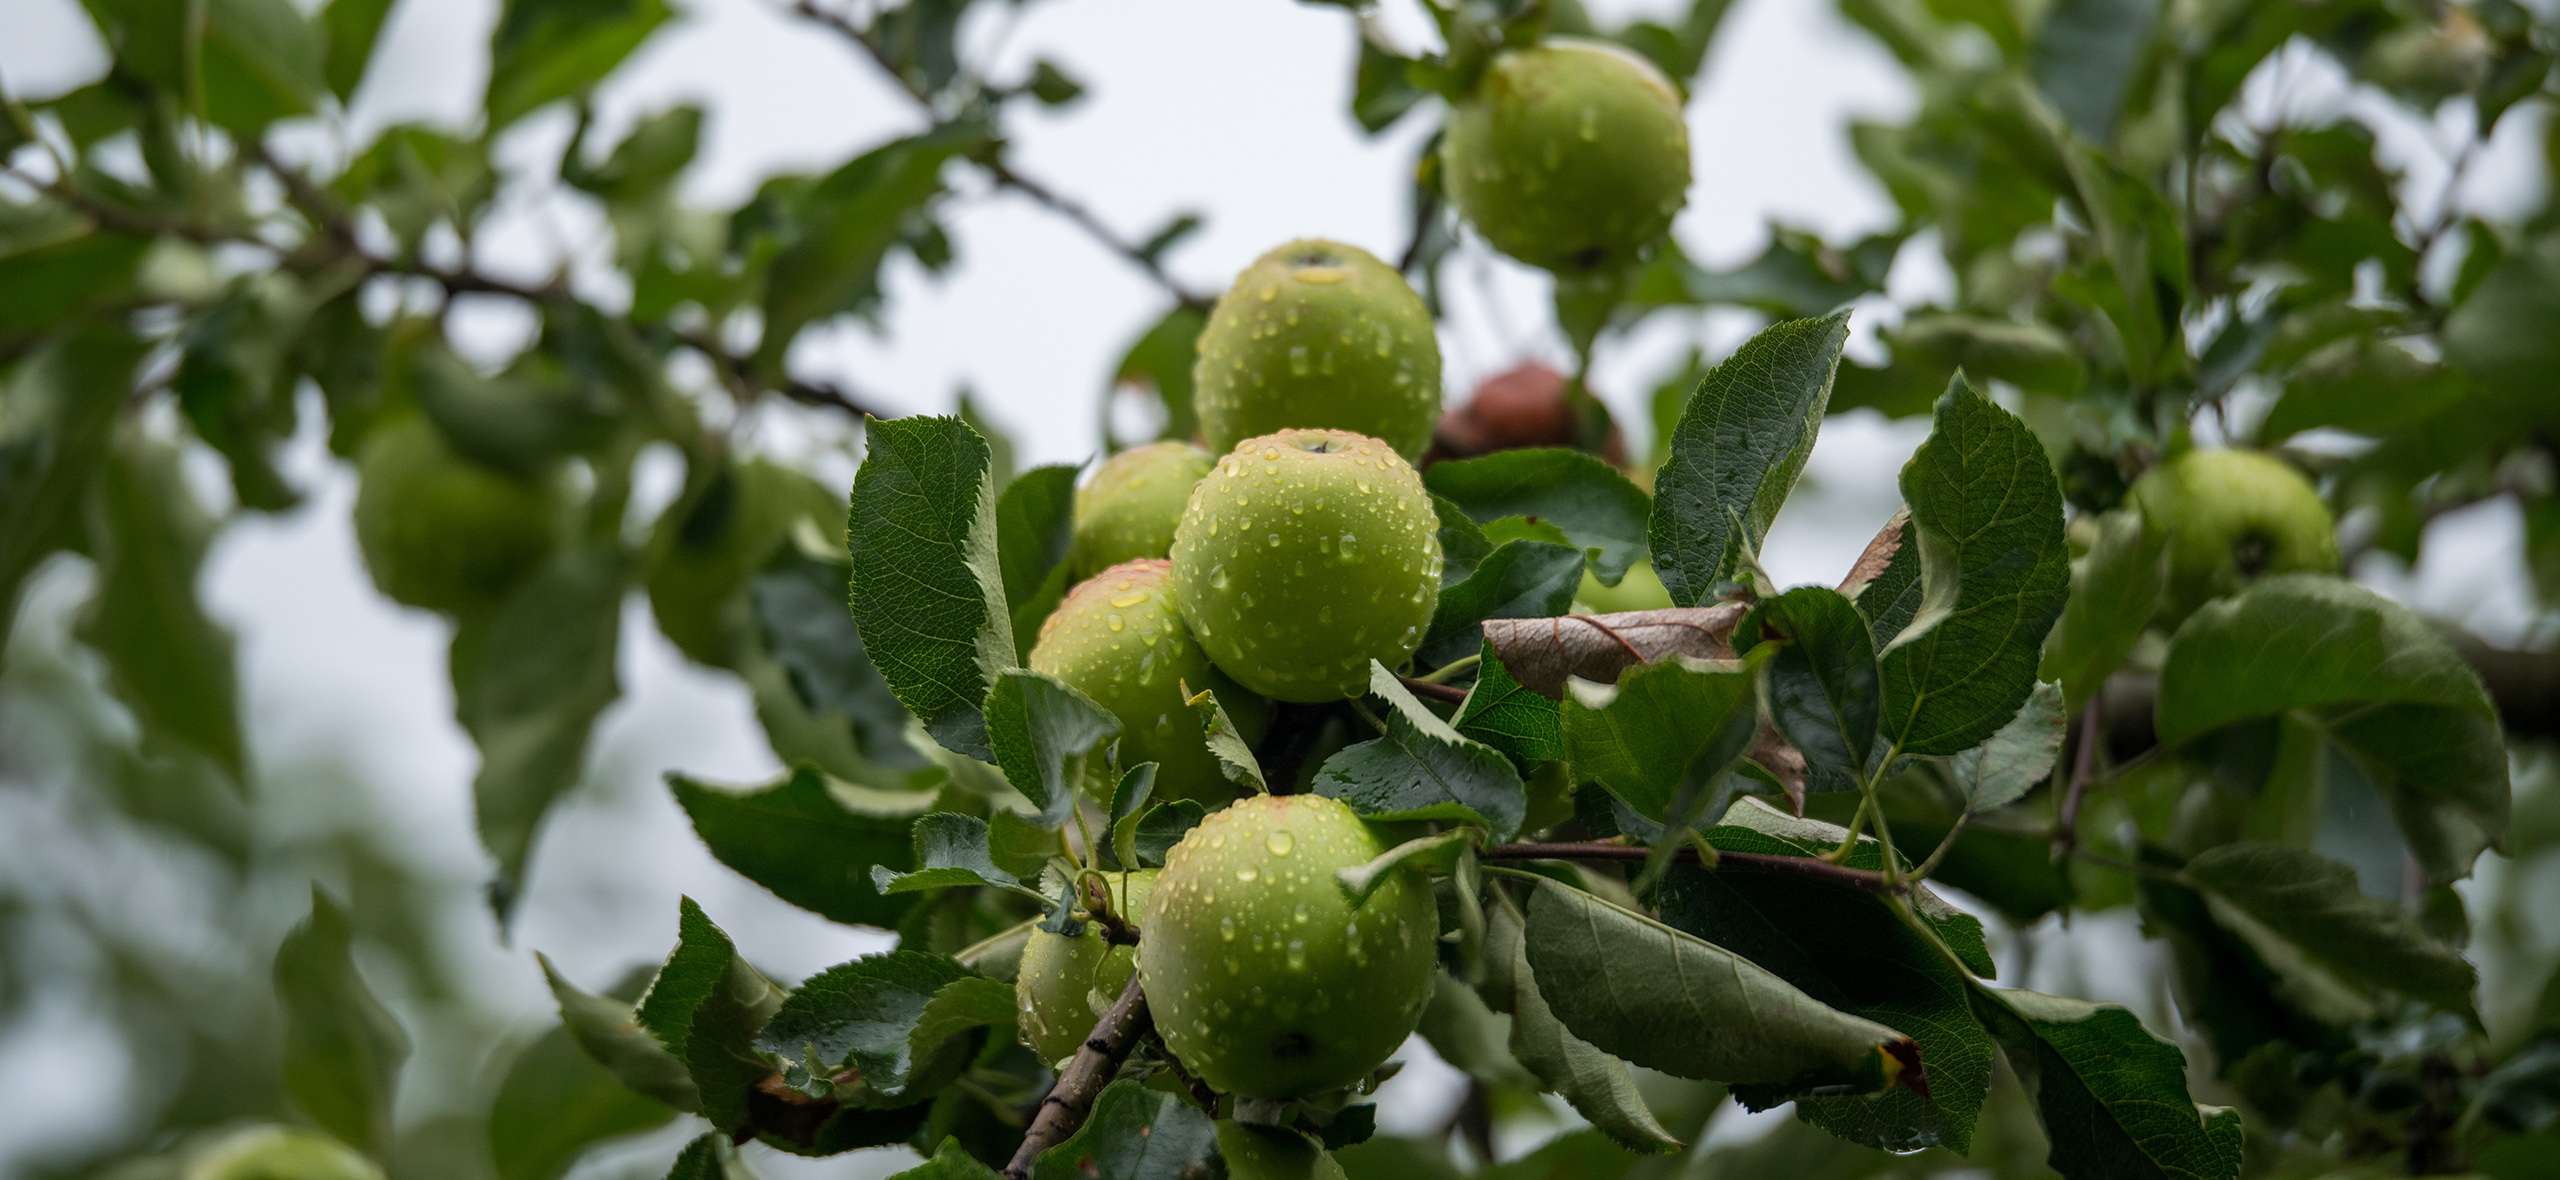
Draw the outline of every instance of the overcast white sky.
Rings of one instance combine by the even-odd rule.
[[[1204,211],[1208,225],[1169,259],[1186,285],[1214,292],[1255,255],[1293,236],[1332,236],[1390,255],[1403,244],[1403,182],[1421,127],[1366,138],[1344,113],[1354,35],[1341,11],[1274,0],[1050,0],[1021,9],[986,4],[969,40],[997,51],[1001,79],[1046,56],[1089,85],[1086,100],[1059,113],[1019,106],[1009,125],[1020,167],[1089,204],[1126,236],[1143,236],[1179,210]],[[297,448],[295,473],[318,491],[301,511],[232,528],[208,572],[216,608],[239,629],[256,758],[271,765],[334,760],[358,767],[417,854],[466,883],[481,875],[467,798],[475,755],[451,720],[441,621],[376,597],[358,566],[346,516],[353,484],[312,439]],[[761,964],[795,978],[881,944],[783,905],[708,859],[656,780],[667,769],[747,783],[775,772],[741,691],[674,655],[635,604],[626,633],[624,694],[600,730],[592,779],[555,816],[538,853],[516,947],[546,949],[573,977],[597,986],[670,943],[677,893],[698,897]],[[805,375],[846,379],[899,411],[944,411],[967,385],[1021,444],[1025,462],[1082,461],[1096,444],[1095,400],[1119,352],[1165,305],[1157,289],[1049,213],[1011,195],[972,195],[948,212],[959,263],[939,280],[894,267],[884,329],[832,328],[793,357]],[[1888,204],[1849,156],[1846,121],[1902,114],[1915,100],[1891,59],[1815,0],[1739,0],[1727,21],[1690,111],[1697,183],[1675,232],[1695,256],[1730,263],[1755,253],[1772,218],[1843,237],[1883,225]],[[606,143],[634,118],[684,100],[708,107],[705,150],[688,189],[702,203],[733,202],[776,170],[821,170],[919,120],[868,63],[767,0],[692,0],[600,96]],[[1765,557],[1782,581],[1832,581],[1897,503],[1894,473],[1926,428],[1855,414],[1833,420]],[[359,134],[402,119],[461,123],[475,107],[496,0],[408,0],[398,5],[353,116]],[[1453,392],[1528,356],[1562,361],[1541,276],[1475,249],[1457,262],[1444,350]],[[91,1132],[99,1094],[57,1082],[64,1053],[98,1060],[71,1004],[0,1038],[0,1168],[15,1153]],[[93,80],[105,60],[74,0],[0,0],[0,76],[19,95],[44,97]],[[2471,559],[2415,582],[2377,573],[2384,587],[2490,621],[2515,617],[2514,522],[2491,511],[2450,521]],[[1653,378],[1695,339],[1726,350],[1753,326],[1750,317],[1723,314],[1661,324],[1603,356],[1594,382],[1640,440]],[[575,204],[518,201],[483,249],[490,264],[537,273],[599,245],[598,226]],[[547,1007],[526,950],[499,951],[483,925],[454,931],[512,985],[529,1022]],[[569,127],[555,110],[509,134],[510,159],[553,159]],[[1914,249],[1895,274],[1895,297],[1918,301],[1943,283],[1932,259]],[[474,313],[473,329],[495,350],[523,327],[497,311]],[[766,432],[796,450],[829,433],[787,416]],[[45,586],[55,612],[80,597],[76,570]],[[1390,7],[1390,27],[1417,40],[1425,26],[1414,11]],[[1592,3],[1604,20],[1669,3]],[[794,1175],[875,1174],[860,1168],[772,1169]],[[1888,308],[1861,312],[1863,339]],[[1446,1082],[1417,1067],[1417,1088]]]

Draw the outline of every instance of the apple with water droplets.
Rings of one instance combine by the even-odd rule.
[[[1428,445],[1441,408],[1441,373],[1435,325],[1430,310],[1396,270],[1358,247],[1310,238],[1288,243],[1257,259],[1219,300],[1197,342],[1194,401],[1204,436],[1213,452],[1224,452],[1243,439],[1289,428],[1339,428],[1383,439],[1411,461]]]
[[[1241,442],[1194,488],[1171,552],[1175,599],[1207,657],[1243,687],[1291,703],[1340,700],[1365,691],[1372,659],[1394,669],[1407,662],[1419,645],[1436,609],[1443,561],[1436,512],[1417,472],[1382,440],[1334,430],[1289,430]]]
[[[2340,567],[2332,518],[2313,485],[2295,468],[2272,455],[2244,449],[2216,448],[2190,451],[2146,471],[2131,491],[2150,528],[2168,530],[2170,571],[2161,611],[2163,621],[2173,626],[2211,599],[2237,593],[2262,577],[2289,572],[2335,573]]]
[[[1452,110],[1442,144],[1443,184],[1463,216],[1499,251],[1558,273],[1586,273],[1625,265],[1666,232],[1685,201],[1691,178],[1690,149],[1680,93],[1652,62],[1618,45],[1563,37],[1536,46],[1504,51],[1489,65],[1472,95]]]
[[[1209,452],[1187,442],[1167,441],[1131,448],[1106,460],[1074,498],[1070,554],[1077,577],[1088,577],[1112,565],[1131,560],[1165,557],[1193,486],[1210,470],[1213,460]]]
[[[1112,1003],[1116,1001],[1135,968],[1134,947],[1110,946],[1099,923],[1087,921],[1074,937],[1036,929],[1025,944],[1016,980],[1020,1028],[1025,1040],[1042,1061],[1053,1064],[1074,1054]],[[1108,901],[1113,911],[1134,923],[1143,912],[1158,875],[1157,870],[1138,870],[1123,874],[1107,874]]]
[[[1376,1070],[1416,1027],[1432,989],[1437,919],[1431,888],[1415,869],[1395,869],[1356,907],[1335,874],[1386,852],[1386,844],[1345,803],[1318,795],[1252,796],[1208,817],[1171,850],[1144,912],[1136,966],[1158,1028],[1175,1057],[1215,1088],[1253,1098],[1294,1098],[1349,1086]]]
[[[1236,685],[1213,665],[1175,605],[1170,562],[1161,558],[1120,563],[1075,586],[1044,623],[1027,664],[1083,693],[1121,721],[1119,759],[1123,766],[1157,762],[1156,799],[1195,799],[1213,807],[1234,798],[1234,789],[1207,748],[1198,715],[1188,707],[1185,691],[1212,690],[1249,742],[1260,738],[1265,702]]]

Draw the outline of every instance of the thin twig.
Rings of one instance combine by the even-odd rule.
[[[1010,1180],[1027,1180],[1039,1155],[1072,1136],[1085,1122],[1096,1099],[1142,1036],[1154,1028],[1139,978],[1133,975],[1118,999],[1098,1023],[1040,1105],[1039,1110],[1021,1144],[1002,1174]]]
[[[1913,869],[1909,875],[1910,879],[1915,882],[1927,879],[1946,857],[1973,816],[1973,810],[1969,807],[1958,815],[1957,819],[1941,842],[1923,862]]]
[[[1901,890],[1880,872],[1847,868],[1816,857],[1800,857],[1721,850],[1716,868],[1784,873],[1811,877],[1878,893],[1893,893]],[[1517,860],[1546,859],[1642,862],[1651,857],[1651,848],[1634,845],[1586,842],[1505,844],[1486,848],[1478,855],[1485,860]],[[1700,863],[1696,850],[1685,846],[1674,850],[1673,859],[1685,863]]]
[[[2058,808],[2052,838],[2052,858],[2057,862],[2072,855],[2076,846],[2079,813],[2094,776],[2096,749],[2103,736],[2102,692],[2093,693],[2083,713],[2079,743],[2074,752],[2072,776],[2065,795]]]
[[[1467,699],[1468,690],[1419,678],[1399,676],[1399,683],[1417,695],[1451,703],[1462,703]]]
[[[1019,192],[1080,228],[1108,251],[1119,256],[1143,272],[1182,305],[1206,309],[1214,298],[1188,289],[1166,271],[1159,260],[1140,245],[1118,235],[1084,204],[1061,194],[1043,182],[1017,172],[1000,160],[994,158],[975,160],[996,186]],[[790,11],[833,32],[854,45],[928,115],[934,114],[934,96],[901,71],[897,63],[852,20],[811,0],[794,0]]]
[[[1077,225],[1099,244],[1137,267],[1186,307],[1208,308],[1213,298],[1188,289],[1166,271],[1159,260],[1140,245],[1119,236],[1085,205],[1062,195],[1041,182],[1017,172],[999,159],[982,163],[990,178],[1000,187],[1019,192]]]

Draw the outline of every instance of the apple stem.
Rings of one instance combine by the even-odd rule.
[[[1133,975],[1117,1000],[1098,1023],[1041,1103],[1029,1130],[1002,1175],[1011,1180],[1027,1180],[1040,1154],[1073,1136],[1090,1115],[1094,1102],[1140,1039],[1154,1027],[1139,978]]]

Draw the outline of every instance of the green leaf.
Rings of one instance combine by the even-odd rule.
[[[1388,669],[1372,660],[1370,694],[1386,702],[1385,735],[1344,749],[1328,758],[1316,775],[1313,792],[1343,801],[1369,819],[1432,819],[1483,824],[1497,843],[1514,835],[1526,813],[1526,791],[1518,772],[1501,752],[1459,734],[1445,721],[1422,706]]]
[[[209,0],[204,6],[198,82],[207,119],[234,133],[253,134],[276,120],[312,112],[328,85],[322,68],[325,49],[322,31],[289,0]]]
[[[904,950],[852,960],[812,977],[777,1010],[756,1043],[762,1050],[796,1060],[805,1054],[822,1065],[857,1068],[865,1088],[891,1101],[922,1097],[933,1060],[946,1041],[973,1028],[988,1025],[1010,1026],[1016,1019],[1013,987],[971,972],[947,956]]]
[[[987,821],[961,813],[935,812],[915,821],[913,828],[914,851],[909,861],[918,867],[912,872],[899,872],[882,863],[869,866],[869,877],[880,894],[886,896],[955,886],[985,885],[1013,891],[1041,904],[1047,901],[1037,890],[1026,886],[1019,877],[996,864],[991,849],[991,827]]]
[[[1335,877],[1356,908],[1363,904],[1392,871],[1408,865],[1417,869],[1431,867],[1447,870],[1464,854],[1474,847],[1473,834],[1462,827],[1431,836],[1422,836],[1402,842],[1364,863],[1335,870]]]
[[[2544,329],[2560,311],[2560,234],[2543,232],[2516,246],[2489,269],[2467,299],[2447,317],[2442,335],[2446,360],[2486,385],[2505,404],[2547,424],[2553,420],[2548,393],[2560,379],[2560,342]]]
[[[1432,499],[1439,527],[1438,536],[1444,555],[1441,583],[1444,590],[1467,580],[1493,548],[1493,543],[1486,535],[1482,527],[1467,516],[1463,508],[1446,497],[1434,494]]]
[[[1950,765],[1970,812],[1981,813],[2013,802],[2053,774],[2068,725],[2059,686],[2042,681],[2013,718],[1981,746],[1953,755]]]
[[[867,430],[868,451],[853,486],[848,544],[852,560],[851,610],[867,652],[898,699],[944,747],[983,761],[994,760],[981,709],[997,674],[1018,663],[999,565],[995,487],[989,476],[990,452],[984,440],[957,418],[920,417],[872,422]]]
[[[127,430],[110,445],[91,488],[89,550],[98,564],[95,596],[80,620],[81,639],[105,658],[119,696],[149,733],[166,736],[203,754],[238,783],[246,782],[246,755],[239,710],[232,635],[204,612],[196,592],[204,557],[217,525],[185,481],[178,449]]]
[[[1841,592],[1850,597],[1870,623],[1870,635],[1880,653],[1917,618],[1924,598],[1921,547],[1907,508],[1890,520],[1862,557],[1860,565],[1842,585]],[[1877,563],[1870,569],[1870,559]]]
[[[1113,451],[1146,439],[1121,439],[1110,428],[1111,411],[1121,391],[1133,391],[1156,398],[1165,414],[1157,438],[1187,440],[1200,433],[1193,397],[1193,380],[1197,359],[1196,342],[1207,321],[1206,309],[1183,304],[1173,308],[1136,340],[1121,358],[1114,372],[1112,394],[1101,399],[1102,436]]]
[[[344,912],[315,886],[310,915],[286,936],[274,959],[273,984],[284,1015],[283,1079],[286,1089],[314,1122],[339,1139],[378,1158],[390,1149],[394,1093],[412,1044],[396,1019],[375,997],[356,970],[351,957],[352,933]]]
[[[1136,1081],[1116,1081],[1103,1090],[1085,1123],[1073,1136],[1042,1153],[1033,1165],[1032,1180],[1178,1180],[1205,1170],[1216,1146],[1216,1130],[1211,1118],[1180,1096],[1152,1089]]]
[[[2035,686],[2038,651],[2069,592],[2069,570],[2059,487],[2041,444],[2026,424],[1958,379],[1937,402],[1934,430],[1902,472],[1901,487],[1912,514],[1922,560],[1923,605],[1914,621],[1882,651],[1883,692],[1879,738],[1906,755],[1947,755],[1981,744],[2008,722]]]
[[[613,997],[586,994],[567,981],[544,955],[536,955],[562,1016],[563,1026],[588,1056],[629,1089],[680,1111],[698,1110],[701,1095],[681,1061],[671,1054],[651,1030],[641,1025],[635,1005]]]
[[[507,0],[492,35],[490,72],[483,104],[492,132],[549,102],[585,93],[606,77],[673,13],[661,0]]]
[[[639,120],[600,166],[586,166],[575,142],[564,154],[561,169],[562,181],[607,201],[608,205],[639,209],[665,199],[698,154],[704,111],[696,105],[679,105]]]
[[[1221,1119],[1214,1124],[1221,1157],[1225,1163],[1229,1180],[1345,1180],[1341,1167],[1315,1139],[1294,1129]]]
[[[1672,440],[1670,456],[1657,475],[1649,538],[1656,570],[1677,605],[1695,606],[1732,578],[1742,551],[1756,551],[1801,471],[1815,441],[1847,331],[1848,313],[1844,310],[1817,320],[1787,320],[1764,330],[1713,369],[1691,395]],[[1737,516],[1744,526],[1738,535],[1731,525]]]
[[[1763,671],[1768,709],[1777,728],[1805,756],[1812,790],[1853,790],[1867,775],[1875,738],[1880,674],[1868,623],[1847,597],[1823,587],[1807,585],[1761,601],[1735,628],[1732,641],[1737,654],[1745,655],[1764,643],[1775,649]]]
[[[1238,727],[1215,698],[1213,690],[1202,688],[1189,697],[1187,703],[1199,720],[1207,749],[1219,762],[1222,774],[1235,785],[1249,788],[1258,794],[1269,794],[1270,790],[1250,744],[1245,741]]]
[[[2136,507],[2128,506],[2097,517],[2097,537],[2088,555],[2073,564],[2071,594],[2047,643],[2037,675],[2063,685],[2066,711],[2077,713],[2121,664],[2155,614],[2168,577],[2168,531],[2150,529]]]
[[[2240,595],[2208,605],[2179,630],[2164,664],[2155,721],[2163,745],[2178,746],[2224,726],[2290,709],[2385,703],[2434,705],[2488,717],[2495,711],[2479,679],[2454,648],[2416,615],[2370,591],[2335,578],[2297,574],[2266,579]]]
[[[2242,1133],[2239,1112],[2195,1105],[2186,1086],[2184,1055],[2176,1046],[2153,1035],[2125,1008],[2019,990],[1993,991],[1976,986],[1972,1004],[2033,1096],[2049,1141],[2048,1163],[2067,1180],[2161,1177],[2182,1180],[2234,1180],[2241,1166]]]
[[[1507,964],[1506,978],[1512,1019],[1509,1040],[1510,1055],[1615,1142],[1633,1152],[1656,1154],[1677,1151],[1683,1146],[1657,1119],[1638,1091],[1629,1065],[1575,1036],[1556,1016],[1541,992],[1527,954],[1521,919],[1509,904],[1489,905],[1485,952],[1488,962]]]
[[[2412,613],[2372,592],[2334,578],[2296,573],[2265,579],[2238,596],[2208,604],[2179,628],[2162,669],[2154,722],[2161,744],[2174,750],[2236,725],[2290,712],[2308,718],[2352,757],[2385,799],[2433,885],[2465,876],[2478,853],[2503,841],[2510,805],[2507,758],[2491,701],[2471,668],[2446,641]]]
[[[1140,864],[1161,868],[1172,848],[1206,817],[1206,808],[1196,800],[1174,800],[1148,809],[1135,830],[1134,845]]]
[[[1798,1117],[1854,1142],[1899,1153],[1937,1144],[1960,1154],[1968,1152],[1992,1074],[1993,1043],[1968,1009],[1966,975],[1879,897],[1858,889],[1786,874],[1676,865],[1663,877],[1658,908],[1664,923],[1744,957],[1826,1005],[1910,1033],[1927,1068],[1928,1097],[1903,1087],[1865,1096],[1804,1098],[1798,1103]],[[1784,1096],[1739,1086],[1735,1096],[1753,1109],[1764,1109]],[[1729,831],[1717,847],[1737,842]]]
[[[867,305],[877,297],[879,268],[889,249],[899,241],[910,216],[941,190],[940,171],[950,157],[985,144],[990,128],[974,121],[942,125],[921,135],[895,140],[853,159],[807,190],[798,219],[802,224],[773,260],[765,290],[763,335],[755,362],[764,370],[778,372],[792,339],[808,323]]]
[[[1834,824],[1789,814],[1754,796],[1739,799],[1703,837],[1718,850],[1811,858],[1828,857],[1846,840],[1846,829]],[[1971,971],[1987,979],[1995,973],[1980,920],[1951,906],[1924,886],[1914,886],[1910,892],[1913,914],[1931,925],[1939,940]],[[1861,836],[1844,863],[1848,867],[1874,871],[1882,869],[1883,845],[1872,837]]]
[[[1036,468],[1015,479],[1001,494],[997,507],[999,561],[1018,659],[1026,660],[1045,620],[1063,598],[1069,582],[1064,567],[1070,535],[1077,466],[1057,465]]]
[[[1721,272],[1700,268],[1673,245],[1666,244],[1640,274],[1628,301],[1640,307],[1739,305],[1780,318],[1820,317],[1870,292],[1880,291],[1903,236],[1900,232],[1872,236],[1842,250],[1825,243],[1818,235],[1780,225],[1771,227],[1771,244],[1753,261]]]
[[[2363,894],[2353,869],[2306,850],[2244,841],[2208,849],[2188,860],[2188,879],[2266,932],[2299,950],[2286,958],[2306,958],[2343,981],[2407,994],[2478,1024],[2476,971],[2457,949],[2431,938],[2408,910]]]
[[[1579,776],[1602,785],[1646,819],[1665,824],[1684,788],[1703,786],[1739,757],[1757,723],[1754,671],[1766,654],[1741,661],[1709,661],[1677,657],[1628,669],[1613,688],[1573,680],[1562,713],[1565,744]]]
[[[917,864],[910,853],[911,832],[920,824],[915,817],[933,804],[931,794],[914,793],[911,806],[892,810],[882,804],[906,804],[908,800],[870,791],[861,810],[847,805],[819,771],[804,766],[770,786],[749,793],[726,790],[671,772],[666,780],[700,838],[716,859],[790,903],[844,924],[894,928],[912,907],[911,899],[886,896],[869,883],[877,871],[899,872]]]
[[[851,574],[843,564],[813,559],[788,546],[751,582],[750,601],[769,653],[784,669],[792,692],[810,713],[838,718],[848,725],[853,746],[865,759],[900,769],[923,762],[905,738],[910,716],[870,658],[848,607]]]
[[[738,957],[733,943],[688,896],[680,901],[679,941],[638,1008],[638,1019],[674,1057],[682,1061],[700,1093],[699,1113],[724,1132],[735,1132],[749,1123],[750,1091],[775,1068],[757,1049],[757,1033],[784,1002],[785,992]]]
[[[1528,517],[1560,528],[1572,544],[1589,552],[1592,569],[1603,585],[1616,586],[1631,565],[1649,555],[1647,532],[1652,500],[1614,467],[1588,452],[1557,448],[1535,448],[1505,451],[1475,459],[1445,461],[1432,465],[1423,472],[1427,488],[1461,506],[1469,517],[1481,524],[1508,517]]]
[[[2030,392],[2066,398],[2078,395],[2085,381],[2085,369],[2073,339],[2045,323],[1942,313],[1917,313],[1883,335],[1893,351],[1896,367],[1918,371],[1913,375],[1936,386],[1958,370],[1975,379],[2004,381]]]
[[[109,455],[124,398],[96,396],[99,390],[127,390],[144,348],[123,325],[89,324],[21,360],[0,379],[0,405],[11,422],[0,445],[0,502],[8,505],[8,526],[0,529],[0,635],[13,634],[15,614],[24,580],[54,551],[82,546],[92,478]],[[0,284],[0,300],[10,290]]]
[[[998,1173],[967,1153],[955,1138],[946,1138],[933,1157],[923,1165],[896,1173],[888,1180],[1000,1180]]]
[[[1035,62],[1032,76],[1024,88],[1045,106],[1062,106],[1074,102],[1084,94],[1084,87],[1054,63],[1044,58]]]
[[[1477,677],[1452,724],[1461,735],[1500,749],[1522,767],[1565,758],[1560,703],[1534,692],[1511,677],[1488,643],[1483,643]]]
[[[502,917],[514,909],[537,831],[548,809],[580,777],[593,721],[618,695],[616,663],[621,605],[631,571],[626,553],[592,545],[556,553],[488,615],[465,620],[456,632],[450,664],[458,719],[480,749],[483,760],[474,784],[478,830],[498,869],[490,888],[492,905]]]
[[[1492,1009],[1479,992],[1446,971],[1435,971],[1430,978],[1432,993],[1426,1004],[1416,1031],[1441,1059],[1485,1086],[1528,1090],[1541,1084],[1514,1058],[1505,1044],[1510,1034],[1508,1017]],[[1507,985],[1499,993],[1508,1002]],[[1495,991],[1488,980],[1487,992]]]
[[[2061,0],[2050,8],[2036,34],[2029,54],[2033,80],[2080,135],[2097,145],[2109,144],[2122,103],[2148,47],[2151,31],[2160,9],[2159,0]]]
[[[522,1050],[507,1071],[489,1115],[488,1142],[499,1180],[559,1180],[593,1145],[667,1124],[677,1111],[626,1086],[585,1051],[567,1026],[555,1026]]]
[[[1585,560],[1582,550],[1544,540],[1505,540],[1474,566],[1464,581],[1444,586],[1417,657],[1425,664],[1442,663],[1467,653],[1481,644],[1481,623],[1488,619],[1553,617],[1567,613],[1583,575]]]
[[[1564,1027],[1606,1053],[1677,1076],[1767,1085],[1777,1094],[1804,1094],[1816,1087],[1841,1086],[1852,1092],[1882,1091],[1892,1080],[1896,1053],[1916,1056],[1908,1038],[1886,1026],[1830,1008],[1769,972],[1712,944],[1553,880],[1541,878],[1530,885],[1524,940],[1541,992]]]
[[[714,1132],[703,1134],[689,1141],[679,1154],[666,1180],[745,1180],[744,1168],[734,1166],[733,1150],[722,1135]]]
[[[326,40],[323,72],[329,89],[343,104],[352,98],[363,78],[379,34],[392,5],[392,0],[328,0],[317,18]]]
[[[1019,669],[999,673],[986,704],[987,735],[1008,780],[1053,820],[1062,821],[1089,782],[1108,782],[1107,754],[1122,731],[1117,718],[1077,690],[1043,673]]]
[[[179,337],[184,352],[170,384],[198,437],[222,454],[228,465],[235,496],[243,507],[274,513],[292,507],[300,497],[277,468],[277,453],[295,430],[293,387],[300,375],[286,354],[307,320],[302,295],[288,283],[250,278],[234,284],[225,296],[186,325]]]

